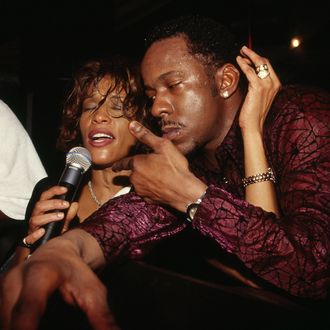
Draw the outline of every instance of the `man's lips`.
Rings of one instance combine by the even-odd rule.
[[[181,135],[181,128],[176,126],[174,127],[163,127],[162,129],[163,137],[167,139],[172,140]]]

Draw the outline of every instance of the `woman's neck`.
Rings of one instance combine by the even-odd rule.
[[[111,198],[123,188],[130,185],[129,176],[131,171],[124,171],[117,173],[113,172],[111,168],[99,170],[92,169],[91,173],[90,178],[91,185],[95,195],[96,195],[98,200],[103,204],[103,203]]]
[[[123,171],[119,173],[115,173],[110,169],[102,170],[98,170],[92,169],[90,176],[90,180],[86,182],[82,189],[81,194],[79,198],[79,205],[78,216],[81,222],[85,220],[88,216],[94,212],[102,205],[110,199],[114,197],[119,191],[125,187],[130,186],[129,176],[131,171]]]

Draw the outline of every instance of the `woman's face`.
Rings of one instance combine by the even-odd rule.
[[[108,91],[112,84],[112,79],[108,77],[104,77],[98,84],[96,89],[91,86],[91,96],[87,98],[83,101],[83,111],[80,120],[80,128],[83,144],[87,148],[91,154],[94,166],[102,168],[111,167],[114,162],[127,156],[132,148],[135,144],[136,140],[130,133],[128,129],[129,120],[122,116],[123,101],[126,95],[125,91],[114,91],[108,95],[105,101],[99,106],[100,101],[104,99]]]

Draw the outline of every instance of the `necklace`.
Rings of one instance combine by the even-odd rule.
[[[89,179],[88,184],[88,188],[92,198],[95,202],[97,204],[98,208],[102,206],[102,204],[98,199],[95,194],[92,187],[91,181]]]

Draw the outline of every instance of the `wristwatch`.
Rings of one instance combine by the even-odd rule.
[[[198,208],[201,203],[204,196],[206,192],[206,190],[196,201],[191,203],[187,205],[186,213],[187,217],[187,219],[190,223],[193,220]]]

